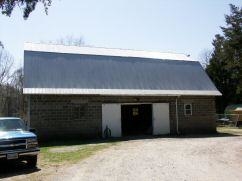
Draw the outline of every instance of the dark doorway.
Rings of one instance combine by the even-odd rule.
[[[152,108],[151,104],[140,104],[136,105],[122,105],[121,108],[121,114],[122,128],[122,132],[123,136],[132,135],[137,135],[152,134]]]

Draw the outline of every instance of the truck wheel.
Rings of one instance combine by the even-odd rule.
[[[27,159],[27,164],[29,168],[36,168],[37,164],[37,155],[33,156],[32,156]]]

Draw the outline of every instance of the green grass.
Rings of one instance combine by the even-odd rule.
[[[51,142],[44,145],[40,147],[40,161],[41,165],[49,165],[53,164],[57,165],[67,163],[75,163],[92,155],[101,150],[105,149],[109,147],[117,144],[117,142],[112,142],[110,141],[101,143],[95,142],[90,144],[90,143],[70,141],[66,141],[62,142]]]
[[[217,127],[217,132],[222,133],[235,135],[239,135],[242,136],[242,128],[240,127],[241,128],[233,127],[225,126],[223,127]]]

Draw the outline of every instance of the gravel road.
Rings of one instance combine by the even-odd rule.
[[[145,181],[170,181],[174,180],[199,181],[221,181],[225,180],[240,181],[242,180],[242,136],[233,136],[229,137],[185,138],[158,138],[124,141],[107,149],[100,151],[94,155],[74,165],[64,165],[57,167],[40,168],[40,171],[18,175],[16,174],[3,180],[26,180],[37,181],[41,180],[48,181],[72,181]]]
[[[217,181],[230,180],[236,181],[242,180],[242,136],[236,137],[224,137],[202,138],[167,138],[147,139],[127,141],[103,151],[71,167],[58,170],[56,174],[49,178],[51,180],[62,180],[101,181],[112,180],[117,181],[121,180],[140,181],[152,180],[156,181],[165,180],[190,180],[194,181],[205,180]]]

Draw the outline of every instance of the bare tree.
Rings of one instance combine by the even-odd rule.
[[[206,68],[209,63],[210,60],[212,55],[212,51],[210,50],[204,50],[200,53],[199,60],[201,63],[204,69]]]
[[[23,87],[23,77],[24,79],[23,71],[23,67],[21,67],[19,68],[13,72],[13,74],[11,76],[11,83],[16,90],[21,91],[22,91]]]
[[[0,48],[0,86],[1,86],[6,83],[7,83],[10,77],[10,73],[13,63],[13,58],[7,51],[2,48]]]
[[[10,94],[9,96],[10,86],[10,80],[11,76],[10,73],[13,63],[13,59],[11,55],[2,48],[0,50],[0,115],[6,115],[6,107],[8,107],[9,100]]]
[[[77,38],[71,35],[69,35],[64,37],[63,37],[56,40],[50,41],[49,40],[48,44],[57,44],[71,46],[83,46],[85,44],[83,39],[84,38],[80,37]]]
[[[24,117],[25,110],[23,109],[25,108],[24,103],[23,86],[23,82],[24,76],[23,71],[23,67],[21,67],[14,71],[11,77],[11,86],[13,91],[11,93],[13,94],[9,95],[13,98],[12,101],[14,103],[11,108],[11,112],[17,114],[18,114],[18,116]]]

